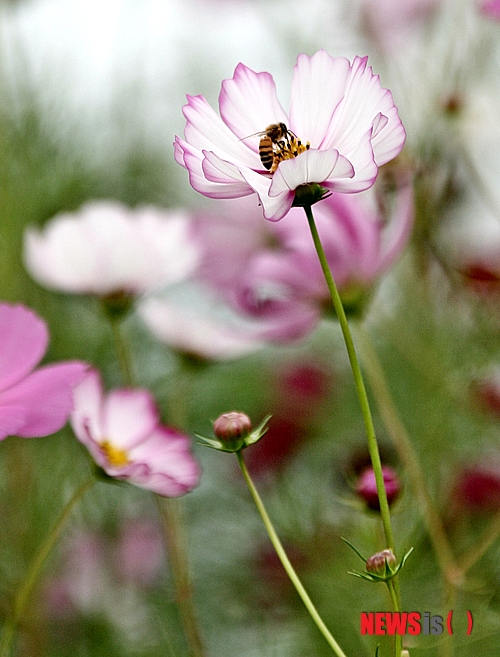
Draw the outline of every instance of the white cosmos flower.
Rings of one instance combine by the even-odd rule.
[[[223,299],[215,297],[208,289],[200,289],[197,294],[191,286],[193,297],[189,305],[178,300],[154,297],[147,297],[141,300],[138,306],[138,312],[147,327],[157,339],[177,351],[205,360],[229,360],[242,357],[262,349],[265,344],[257,328],[249,326],[250,321],[245,322],[227,307]]]
[[[290,108],[288,114],[279,103],[273,77],[267,72],[257,73],[240,63],[236,68],[233,78],[223,81],[219,101],[220,117],[210,106],[203,96],[189,96],[183,112],[186,119],[185,138],[176,137],[174,145],[176,161],[188,170],[191,186],[200,193],[213,198],[234,198],[257,194],[266,218],[275,221],[284,217],[292,206],[297,188],[315,183],[328,190],[349,193],[364,191],[374,183],[379,167],[394,158],[403,148],[405,133],[390,91],[381,87],[379,78],[367,64],[367,58],[356,57],[352,63],[344,57],[334,58],[321,49],[313,56],[299,55],[293,76]],[[283,157],[273,172],[264,167],[259,156],[259,134],[270,125],[284,123],[295,139],[294,148],[282,150]]]
[[[162,285],[175,283],[190,275],[198,265],[198,249],[190,235],[190,218],[181,213],[145,207],[132,210],[112,200],[86,203],[78,212],[62,214],[51,220],[42,230],[30,226],[25,232],[24,247],[24,259],[26,268],[36,281],[47,287],[71,293],[89,293],[103,296],[116,292],[125,292],[133,295],[142,293]]]

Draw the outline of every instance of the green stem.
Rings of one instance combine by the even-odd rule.
[[[395,585],[394,579],[389,579],[387,583],[394,609],[399,611],[399,592]],[[395,637],[395,653],[396,657],[400,657],[402,650],[402,635],[396,632]]]
[[[337,317],[341,327],[354,379],[367,436],[368,447],[375,477],[382,521],[387,545],[385,546],[395,551],[395,547],[388,502],[384,482],[381,461],[374,426],[366,391],[360,367],[350,329],[339,293],[329,267],[310,206],[305,206],[305,210],[315,247],[331,297]]]
[[[203,657],[204,652],[192,599],[192,589],[187,556],[187,543],[182,505],[182,500],[163,498],[156,496],[157,503],[160,515],[162,528],[172,570],[177,605],[180,613],[183,631],[192,657]],[[112,317],[110,319],[116,349],[123,379],[127,386],[132,388],[134,384],[130,354],[122,333],[120,317]],[[183,413],[176,409],[177,420],[176,424],[181,427],[184,423],[181,419]],[[181,395],[183,402],[185,396]]]
[[[262,501],[255,487],[244,462],[241,450],[235,453],[244,478],[254,502],[263,521],[270,539],[277,554],[288,576],[293,584],[306,608],[320,631],[334,652],[339,657],[347,657],[329,631],[319,614],[302,584],[286,554]]]
[[[121,319],[112,317],[110,320],[113,336],[121,373],[126,386],[133,387],[133,383],[132,366],[129,351],[121,330]]]
[[[176,601],[178,605],[185,634],[189,649],[191,657],[203,657],[204,651],[196,615],[192,602],[193,598],[191,580],[189,571],[187,541],[186,537],[182,499],[169,499],[155,496],[162,521],[162,527],[169,554],[176,594]]]
[[[75,492],[63,509],[59,517],[52,530],[40,547],[29,569],[25,579],[21,585],[14,599],[11,612],[5,623],[2,635],[2,640],[0,644],[0,657],[9,657],[11,650],[16,628],[24,612],[43,566],[45,562],[59,538],[65,525],[75,506],[87,491],[93,484],[95,480],[93,478],[83,483]]]

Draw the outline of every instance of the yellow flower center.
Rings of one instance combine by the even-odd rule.
[[[117,467],[122,467],[128,464],[129,462],[126,452],[113,446],[108,440],[105,440],[100,443],[100,446],[104,453],[110,465]]]
[[[294,158],[296,157],[310,148],[310,143],[303,144],[293,133],[289,131],[283,140],[278,141],[273,144],[273,164],[271,169],[271,173],[274,173],[277,169],[280,162],[285,160]]]

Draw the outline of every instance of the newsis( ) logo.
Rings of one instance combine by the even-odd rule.
[[[360,616],[360,631],[362,635],[402,635],[406,634],[411,635],[441,635],[446,630],[449,635],[453,635],[453,611],[450,610],[445,620],[441,615],[432,615],[428,612],[362,612]],[[471,635],[473,624],[472,613],[467,610],[467,635]]]

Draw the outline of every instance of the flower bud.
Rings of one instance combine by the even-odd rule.
[[[242,446],[252,430],[251,420],[245,413],[233,411],[221,415],[213,422],[213,429],[215,437],[225,445],[235,447]]]
[[[364,500],[369,508],[373,510],[379,511],[380,507],[377,490],[375,475],[373,470],[370,466],[362,472],[358,480],[356,487],[356,491],[360,497]],[[399,494],[400,490],[400,485],[398,477],[394,469],[389,466],[382,466],[382,472],[386,494],[389,506],[395,501]]]
[[[366,559],[366,572],[382,577],[392,573],[397,567],[397,560],[391,549],[386,549]]]

